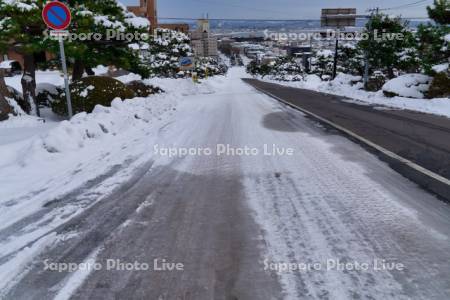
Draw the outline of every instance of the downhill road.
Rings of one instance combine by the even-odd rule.
[[[333,131],[329,131],[300,113],[277,102],[241,81],[244,70],[232,67],[226,79],[216,86],[216,93],[187,97],[177,109],[177,119],[160,128],[158,149],[194,148],[197,154],[170,158],[160,152],[112,195],[96,204],[58,229],[58,234],[78,232],[42,254],[16,285],[3,295],[5,299],[192,299],[441,299],[450,299],[450,207],[392,170],[372,154]],[[55,262],[96,262],[104,267],[100,270],[78,271],[73,273],[44,270],[45,259]],[[124,262],[150,263],[152,270],[105,270],[107,259],[118,259]],[[183,271],[153,271],[154,259],[183,264]],[[295,263],[310,269],[287,272],[276,272],[282,263]],[[218,144],[229,145],[231,153],[217,155],[216,148]],[[212,149],[212,155],[206,155],[204,149]]]

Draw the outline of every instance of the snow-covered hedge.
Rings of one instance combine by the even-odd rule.
[[[135,92],[118,80],[110,77],[100,76],[89,76],[75,82],[70,85],[70,89],[72,101],[73,114],[84,112],[91,112],[96,105],[100,104],[105,106],[109,106],[112,100],[116,98],[126,99],[135,98]],[[63,93],[51,103],[52,109],[56,114],[63,115],[67,115],[67,104],[64,92]]]
[[[293,59],[286,57],[280,57],[266,64],[261,64],[256,61],[252,61],[247,66],[247,72],[251,74],[263,77],[267,76],[271,79],[281,81],[299,81],[303,80],[304,71],[300,65],[296,63]]]
[[[389,97],[402,96],[400,97],[417,98],[422,99],[425,97],[425,93],[428,91],[432,78],[429,76],[421,74],[405,74],[407,75],[402,75],[387,82],[385,84],[382,88],[384,94]]]

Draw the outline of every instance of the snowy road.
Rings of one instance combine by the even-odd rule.
[[[177,109],[176,118],[162,126],[157,137],[158,149],[194,149],[197,155],[169,158],[160,151],[113,194],[61,226],[55,231],[64,238],[55,246],[45,250],[34,264],[23,266],[29,269],[16,285],[3,295],[5,299],[177,299],[448,299],[450,295],[450,207],[417,187],[360,147],[334,132],[330,132],[297,112],[258,92],[241,81],[242,69],[232,68],[227,79],[216,85],[217,93],[186,97]],[[81,270],[72,273],[44,270],[45,259],[58,263],[97,262],[102,269],[89,271]],[[108,260],[149,263],[152,270],[106,270]],[[183,270],[154,270],[154,259],[162,266],[162,261],[181,264]],[[229,145],[229,153],[216,153],[218,145]],[[288,263],[303,270],[280,271]],[[212,149],[209,156],[204,149]]]

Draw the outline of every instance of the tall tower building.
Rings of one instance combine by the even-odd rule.
[[[151,23],[151,27],[152,29],[156,29],[158,26],[157,7],[157,0],[141,0],[141,7],[146,7],[147,9],[147,16],[149,20]]]

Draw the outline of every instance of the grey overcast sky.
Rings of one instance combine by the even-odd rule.
[[[373,0],[371,1],[359,0],[254,0],[158,0],[158,15],[161,17],[191,17],[195,18],[199,17],[204,13],[209,13],[210,18],[252,18],[275,19],[315,19],[319,18],[321,8],[352,7],[356,7],[359,14],[364,14],[367,9],[376,7],[385,8],[396,8],[385,12],[392,14],[401,15],[404,17],[427,17],[426,6],[432,4],[433,0]],[[137,5],[140,0],[120,0],[127,5]]]

